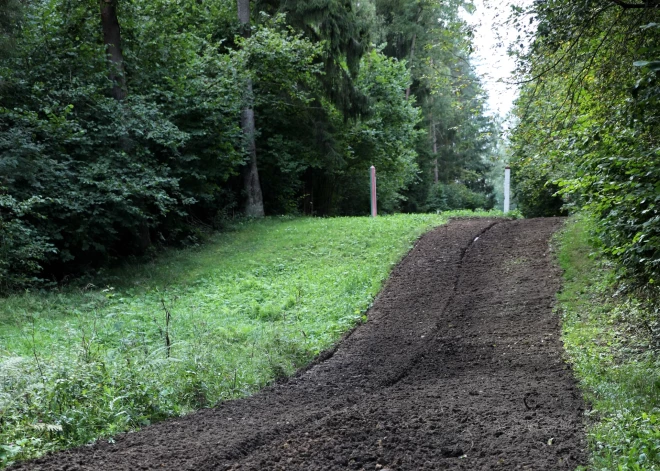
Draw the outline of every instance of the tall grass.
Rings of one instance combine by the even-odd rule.
[[[420,234],[456,215],[480,215],[472,212],[435,215],[399,215],[375,218],[295,219],[269,219],[241,224],[234,231],[217,235],[201,248],[169,252],[152,263],[108,274],[111,284],[39,293],[16,294],[0,301],[0,465],[104,437],[256,391],[277,377],[288,375],[338,340],[341,335],[361,320],[394,264],[407,252]]]
[[[565,274],[564,288],[558,299],[563,318],[563,338],[568,355],[590,408],[587,418],[592,470],[660,470],[660,365],[657,330],[658,317],[657,308],[642,303],[630,296],[616,295],[612,268],[601,258],[590,243],[590,220],[578,218],[570,222],[558,236],[558,257]]]

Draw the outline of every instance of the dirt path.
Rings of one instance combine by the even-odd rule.
[[[250,398],[232,402],[118,437],[113,445],[105,442],[26,463],[16,469],[47,470],[347,470],[489,469],[572,470],[585,460],[582,421],[583,403],[562,357],[558,321],[551,308],[561,280],[548,252],[548,239],[562,222],[556,219],[511,221],[475,219],[455,221],[424,236],[394,272],[369,314],[368,322],[354,331],[331,355],[282,385],[278,384]]]

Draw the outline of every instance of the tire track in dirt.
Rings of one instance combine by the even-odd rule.
[[[502,222],[497,220],[490,223],[477,233],[473,240],[470,240],[467,245],[461,248],[457,268],[456,266],[454,282],[450,296],[446,300],[444,306],[439,310],[438,317],[440,319],[456,298],[458,290],[463,264],[466,254],[476,241],[495,225]],[[411,367],[416,365],[421,358],[421,353],[427,349],[427,342],[423,342],[421,346],[417,348],[414,357],[410,360],[408,364],[403,367],[400,372],[394,375],[391,379],[387,379],[382,382],[382,387],[391,387],[406,377],[411,371]],[[429,334],[421,337],[435,335],[440,326],[438,322]]]
[[[51,470],[346,470],[489,469],[572,470],[585,461],[582,415],[583,405],[569,370],[563,361],[558,320],[551,310],[561,277],[548,252],[548,238],[562,223],[558,218],[515,221],[466,219],[453,221],[422,237],[404,260],[397,266],[369,312],[367,323],[354,330],[336,349],[288,381],[273,386],[250,398],[223,403],[219,406],[145,428],[139,432],[119,435],[113,444],[105,441],[21,464],[14,469]]]

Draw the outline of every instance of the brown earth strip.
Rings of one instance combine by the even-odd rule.
[[[572,470],[586,461],[582,416],[584,405],[567,365],[563,362],[558,319],[552,311],[555,293],[560,288],[560,275],[548,250],[548,238],[562,223],[558,218],[515,221],[472,219],[454,221],[422,237],[408,256],[396,268],[368,314],[368,322],[353,331],[337,349],[287,382],[277,384],[250,398],[235,401],[116,437],[115,443],[101,442],[95,445],[58,453],[17,466],[16,470],[347,470],[487,469]]]

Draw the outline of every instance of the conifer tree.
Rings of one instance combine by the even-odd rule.
[[[361,13],[360,7],[351,0],[260,0],[257,7],[270,13],[281,12],[286,13],[288,23],[296,29],[304,32],[306,37],[315,42],[325,41],[326,47],[323,60],[324,73],[321,79],[326,95],[347,118],[357,116],[367,111],[368,104],[365,96],[356,89],[355,84],[361,58],[370,46],[374,27],[372,19]]]

